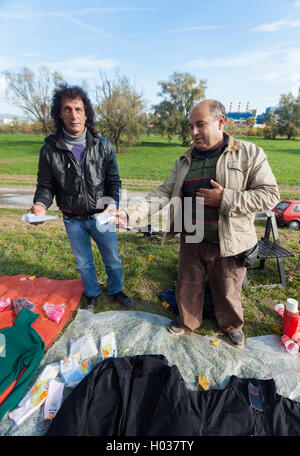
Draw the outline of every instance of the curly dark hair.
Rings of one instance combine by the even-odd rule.
[[[95,126],[95,113],[90,100],[86,93],[81,87],[77,86],[70,86],[66,84],[62,84],[54,90],[52,99],[51,114],[57,133],[62,131],[63,123],[62,119],[60,118],[61,108],[61,101],[63,96],[65,96],[72,99],[79,98],[83,101],[86,117],[87,115],[86,126],[91,133],[96,137],[97,133]]]

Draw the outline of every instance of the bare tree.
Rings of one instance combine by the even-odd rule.
[[[128,78],[124,77],[118,77],[115,81],[110,81],[105,74],[100,74],[101,81],[101,85],[96,87],[96,98],[95,111],[99,117],[99,127],[102,134],[110,139],[115,145],[117,154],[121,149],[121,142],[122,136],[130,144],[141,134],[144,128],[145,121],[143,95],[142,93],[138,93],[130,84]]]
[[[57,72],[51,73],[48,67],[42,65],[36,74],[30,69],[26,67],[19,73],[15,73],[7,71],[3,73],[6,79],[7,86],[6,91],[6,97],[9,103],[23,110],[24,114],[29,118],[34,121],[38,120],[42,125],[44,134],[47,135],[50,133],[51,125],[50,107],[51,101],[51,96],[53,88],[63,82],[63,78],[61,74]]]

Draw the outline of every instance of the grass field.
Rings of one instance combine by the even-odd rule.
[[[141,138],[137,145],[128,148],[122,153],[117,156],[120,174],[123,181],[123,186],[129,190],[151,190],[169,174],[174,162],[186,148],[182,148],[179,138],[175,137],[170,145],[166,137],[150,136]],[[43,135],[0,135],[0,172],[2,185],[35,185],[39,151],[43,141]],[[244,137],[239,139],[251,141],[264,148],[271,166],[281,190],[282,198],[288,197],[293,198],[299,197],[300,191],[299,169],[300,165],[300,139],[293,140],[279,139],[271,140],[255,137]]]
[[[0,275],[26,274],[55,279],[80,279],[69,245],[61,217],[58,221],[51,221],[44,225],[34,226],[22,223],[20,218],[23,211],[16,209],[0,209]],[[176,238],[161,247],[159,239],[120,231],[118,235],[119,251],[123,264],[124,289],[134,298],[137,310],[159,314],[171,319],[176,316],[162,305],[158,297],[160,291],[176,282],[180,239]],[[299,232],[279,227],[280,244],[294,252],[295,257],[284,260],[288,288],[256,288],[252,286],[280,283],[276,260],[268,260],[263,271],[253,270],[248,273],[249,285],[241,292],[245,318],[245,337],[251,337],[270,334],[277,334],[281,325],[281,320],[274,310],[274,306],[279,302],[285,302],[287,297],[300,298],[300,270],[295,269],[299,253]],[[96,312],[123,309],[106,295],[106,274],[96,246],[93,243],[93,250],[98,277],[104,291],[97,302]],[[214,319],[206,319],[197,333],[220,337],[220,331]],[[264,234],[264,225],[261,221],[257,226],[258,238]]]
[[[22,223],[20,219],[23,210],[11,209],[0,209],[0,275],[30,274],[39,277],[45,276],[55,279],[80,279],[73,258],[61,219],[36,227]],[[179,248],[179,242],[176,238],[162,247],[159,239],[118,232],[119,250],[123,262],[125,290],[135,299],[137,310],[160,314],[173,319],[173,314],[162,306],[158,296],[163,289],[173,284],[176,280]],[[284,260],[288,288],[255,288],[256,285],[279,283],[279,279],[276,260],[268,260],[263,271],[250,271],[248,275],[249,285],[242,291],[242,296],[245,318],[245,336],[249,337],[276,333],[281,324],[280,318],[273,310],[276,303],[285,301],[287,297],[300,298],[300,271],[296,267],[299,254],[299,231],[294,231],[279,227],[279,234],[281,245],[294,252],[295,257]],[[168,175],[176,158],[185,150],[175,138],[172,144],[168,144],[167,138],[153,137],[144,137],[137,145],[128,149],[117,157],[121,176],[125,188],[129,190],[149,190],[153,188]],[[9,135],[0,135],[0,181],[2,185],[35,185],[39,149],[43,140],[43,136]],[[282,197],[299,198],[300,192],[299,172],[300,158],[300,140],[288,141],[283,139],[271,140],[252,138],[241,138],[252,141],[263,147],[267,154],[271,166],[279,184]],[[97,250],[93,244],[96,267],[99,279],[104,291],[97,303],[96,312],[120,309],[106,294],[105,275],[104,268]],[[219,330],[214,319],[207,319],[197,333],[219,336]],[[261,221],[256,227],[259,240],[264,232],[264,225]]]

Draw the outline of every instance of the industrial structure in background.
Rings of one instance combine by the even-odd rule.
[[[247,119],[251,117],[255,119],[255,125],[260,127],[264,125],[265,120],[267,116],[275,111],[276,107],[267,107],[264,113],[257,115],[257,109],[249,109],[250,103],[247,101],[246,108],[244,111],[241,108],[241,102],[238,103],[238,107],[237,111],[233,111],[233,102],[230,102],[229,112],[227,112],[227,117],[233,119],[235,124],[238,126],[244,126]]]
[[[277,107],[267,107],[264,113],[257,115],[256,119],[256,123],[259,124],[264,124],[265,120],[269,114],[273,114],[275,112],[276,108]]]
[[[238,107],[237,111],[233,111],[232,106],[233,108],[233,102],[231,102],[230,105],[229,112],[227,113],[227,117],[233,119],[234,121],[237,126],[243,126],[245,123],[247,118],[253,117],[256,118],[256,115],[257,109],[249,110],[250,103],[248,101],[247,103],[245,112],[241,110],[241,102],[238,103]]]

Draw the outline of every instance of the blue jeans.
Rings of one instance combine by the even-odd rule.
[[[117,293],[121,290],[123,285],[122,276],[122,269],[121,260],[118,254],[118,248],[117,237],[115,231],[108,230],[106,225],[103,226],[103,230],[101,233],[96,227],[96,223],[95,219],[87,220],[80,220],[68,217],[64,215],[63,218],[66,230],[72,251],[76,261],[76,265],[80,273],[86,296],[97,296],[101,294],[101,288],[98,283],[91,245],[91,238],[94,240],[101,254],[107,276],[107,290],[109,295]]]

